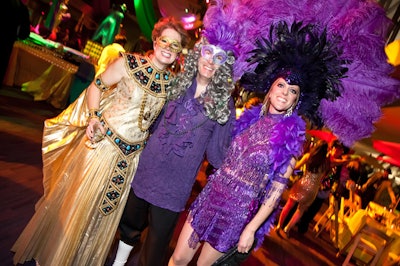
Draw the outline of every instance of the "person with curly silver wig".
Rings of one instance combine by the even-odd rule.
[[[142,231],[148,226],[148,232],[139,256],[139,265],[164,265],[163,260],[175,226],[178,220],[180,212],[184,210],[200,167],[205,157],[212,166],[217,168],[221,165],[230,142],[235,118],[234,102],[231,94],[234,89],[233,66],[235,62],[234,52],[222,49],[218,42],[210,42],[204,35],[188,53],[184,60],[183,72],[179,73],[171,83],[163,113],[159,116],[153,133],[149,139],[143,152],[132,184],[132,188],[119,225],[120,239],[114,265],[124,265],[134,245],[140,240]]]
[[[231,96],[234,86],[232,74],[232,67],[235,61],[235,59],[232,51],[224,51],[223,55],[216,55],[219,56],[223,56],[226,58],[224,63],[220,65],[207,84],[207,88],[203,87],[204,93],[199,93],[199,100],[201,104],[203,104],[206,114],[210,119],[215,120],[222,124],[228,121],[231,111],[226,103],[227,103]],[[190,50],[185,60],[184,67],[185,71],[178,75],[172,82],[172,88],[169,90],[167,98],[174,100],[186,93],[187,89],[193,82],[194,78],[199,79],[201,63],[202,54],[205,49],[210,46],[207,42],[204,38],[196,44],[193,50]]]

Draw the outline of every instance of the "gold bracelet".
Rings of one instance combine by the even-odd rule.
[[[101,91],[103,92],[108,90],[109,88],[109,87],[105,85],[101,78],[101,75],[100,75],[96,77],[94,81],[95,86]]]
[[[90,109],[89,108],[89,113],[88,118],[89,120],[93,118],[95,118],[99,119],[101,115],[100,114],[98,109],[94,108]]]

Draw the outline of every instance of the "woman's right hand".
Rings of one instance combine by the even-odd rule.
[[[255,239],[255,235],[254,237],[255,231],[245,227],[245,228],[241,234],[238,244],[238,251],[241,253],[246,253],[250,252]]]
[[[86,131],[86,135],[91,141],[92,142],[96,142],[103,138],[105,134],[105,130],[103,126],[100,122],[98,118],[90,118],[88,124]]]

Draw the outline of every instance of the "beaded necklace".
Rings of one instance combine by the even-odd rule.
[[[169,85],[171,73],[167,70],[158,70],[156,66],[152,62],[150,58],[146,56],[144,57],[134,54],[126,54],[127,62],[128,65],[131,70],[130,74],[136,81],[145,91],[141,102],[140,109],[138,117],[138,127],[142,132],[147,131],[152,124],[158,116],[162,109],[166,101],[165,97],[161,100],[157,106],[153,116],[147,127],[143,127],[143,120],[147,120],[144,113],[148,98],[148,94],[152,94],[154,95],[161,94],[165,94],[166,90]]]
[[[147,101],[147,96],[146,92],[143,96],[141,103],[140,109],[138,117],[138,125],[139,129],[143,132],[147,131],[149,128],[153,123],[158,116],[162,109],[166,101],[165,99],[162,99],[157,107],[157,109],[154,115],[149,123],[147,127],[144,128],[143,125],[143,120],[147,120],[146,119],[144,116],[144,111]]]

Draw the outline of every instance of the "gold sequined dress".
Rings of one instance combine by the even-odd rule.
[[[299,209],[306,210],[312,203],[316,197],[320,186],[322,178],[324,174],[319,172],[315,173],[308,171],[307,170],[303,177],[298,180],[293,186],[290,191],[289,197],[297,201],[299,205],[298,206]]]
[[[43,160],[43,176],[44,194],[35,207],[36,212],[12,248],[15,253],[14,264],[35,259],[41,266],[94,265],[103,265],[114,237],[128,194],[131,182],[137,166],[140,153],[148,136],[147,129],[157,116],[165,102],[166,92],[171,73],[158,71],[150,62],[149,58],[130,54],[123,54],[130,77],[119,82],[116,88],[104,92],[100,104],[100,110],[107,133],[102,140],[94,144],[87,139],[86,134],[88,111],[86,103],[85,92],[73,103],[57,117],[45,121],[42,150]]]

